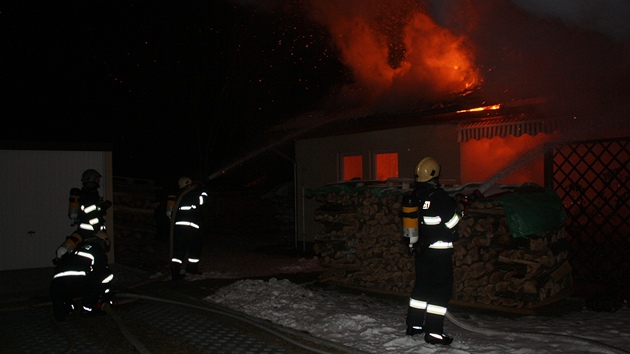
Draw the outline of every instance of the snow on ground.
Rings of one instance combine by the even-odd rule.
[[[296,330],[308,332],[314,336],[371,353],[439,353],[443,352],[458,353],[629,353],[630,343],[630,309],[626,307],[613,313],[582,310],[559,316],[509,316],[460,312],[447,314],[451,319],[445,320],[445,332],[454,337],[455,341],[448,347],[425,344],[422,336],[409,337],[404,334],[405,328],[406,300],[336,290],[312,284],[297,284],[285,279],[273,278],[269,280],[241,280],[220,289],[204,300]],[[301,266],[310,271],[318,267],[315,260],[302,260],[283,269],[288,273],[300,272]]]

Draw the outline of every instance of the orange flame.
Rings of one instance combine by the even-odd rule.
[[[501,104],[495,104],[497,105],[492,105],[488,106],[478,107],[470,109],[460,110],[456,111],[456,113],[476,112],[480,111],[493,110],[497,110],[501,108]]]
[[[340,52],[342,62],[351,69],[358,91],[376,100],[412,99],[434,101],[470,90],[480,84],[481,80],[478,70],[475,66],[472,53],[465,45],[465,38],[458,36],[439,26],[413,1],[403,0],[387,1],[384,6],[382,1],[368,0],[359,1],[310,0],[316,19],[327,26]],[[397,49],[400,53],[399,65],[391,65],[391,51]]]

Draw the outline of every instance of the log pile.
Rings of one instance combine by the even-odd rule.
[[[478,306],[500,309],[531,309],[558,300],[570,292],[572,285],[571,268],[567,261],[568,246],[564,228],[529,237],[515,238],[510,235],[503,209],[500,204],[482,201],[472,204],[467,215],[460,223],[460,240],[454,244],[454,291],[452,302],[462,305]],[[408,296],[413,287],[415,276],[413,257],[409,255],[408,247],[402,243],[400,217],[402,190],[363,187],[355,190],[340,189],[317,195],[313,197],[320,205],[315,212],[315,220],[323,224],[325,228],[316,236],[314,250],[325,270],[320,277],[323,282],[375,292],[380,292]]]
[[[161,203],[158,199],[157,193],[161,188],[155,185],[153,181],[127,178],[118,178],[114,179],[113,206],[114,228],[114,243],[116,252],[130,250],[136,252],[140,251],[145,252],[153,252],[153,245],[155,244],[158,231],[158,220],[163,213],[157,214],[157,210]]]
[[[521,308],[527,309],[537,307],[557,300],[567,295],[572,289],[572,270],[567,260],[568,252],[568,245],[565,228],[526,237],[514,238],[510,234],[502,206],[498,203],[489,201],[472,204],[467,215],[460,224],[460,239],[455,245],[454,291],[453,298],[454,302],[471,303],[496,307]]]

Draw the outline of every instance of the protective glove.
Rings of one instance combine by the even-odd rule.
[[[104,200],[101,205],[101,209],[106,210],[110,208],[113,204],[112,202],[108,200]]]

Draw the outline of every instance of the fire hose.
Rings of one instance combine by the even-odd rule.
[[[299,332],[286,329],[272,328],[268,322],[261,321],[242,315],[237,312],[221,308],[214,308],[207,306],[199,306],[183,302],[154,297],[143,295],[127,293],[119,293],[116,295],[122,298],[138,299],[142,299],[183,306],[205,311],[220,315],[226,316],[251,325],[291,344],[314,353],[329,354],[330,352],[324,351],[304,344],[296,340],[281,332],[289,333],[294,335],[303,336]],[[352,353],[360,354],[365,352],[339,344],[314,337],[309,337],[308,340],[314,342],[333,348],[344,353]],[[133,342],[137,342],[130,333],[128,333]],[[142,349],[142,345],[140,348],[136,347],[136,349]],[[113,311],[109,310],[114,316]]]
[[[548,332],[536,332],[526,331],[512,332],[498,331],[485,328],[473,327],[458,319],[449,312],[447,310],[446,317],[447,319],[456,326],[468,331],[489,336],[512,336],[524,338],[531,340],[543,340],[551,336],[580,344],[591,345],[595,345],[603,349],[605,353],[616,353],[626,354],[630,352],[602,342],[586,338],[570,335]]]

